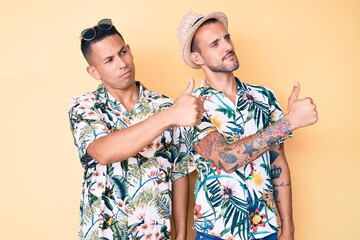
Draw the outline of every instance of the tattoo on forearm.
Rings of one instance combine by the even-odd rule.
[[[290,181],[289,183],[282,182],[279,184],[274,184],[273,187],[275,188],[284,187],[291,186],[291,185]]]
[[[276,179],[280,178],[280,176],[282,172],[282,168],[280,167],[276,167],[276,165],[274,165],[274,166],[271,170],[271,176],[273,180]]]
[[[269,151],[270,157],[270,164],[273,164],[277,158],[280,154],[280,153],[276,151],[271,150]]]
[[[238,158],[232,154],[227,154],[223,152],[219,152],[219,155],[220,159],[221,159],[227,163],[230,164],[235,164],[233,163],[237,162]]]
[[[197,151],[202,153],[204,157],[209,159],[212,153],[213,146],[215,145],[215,142],[211,140],[213,139],[204,138],[202,144],[197,144],[196,147],[198,148]]]
[[[228,172],[238,168],[256,159],[262,154],[281,142],[282,139],[287,139],[291,131],[291,126],[289,122],[281,118],[280,120],[269,126],[262,131],[258,133],[245,138],[235,143],[228,144],[222,135],[218,132],[213,132],[207,135],[201,142],[196,145],[195,150],[206,158],[211,159],[218,164],[220,168]],[[276,152],[271,153],[271,159],[275,160],[279,154]]]
[[[261,150],[253,147],[253,146],[255,142],[253,141],[251,142],[249,143],[251,144],[246,144],[246,143],[244,144],[245,150],[244,149],[243,154],[246,154],[250,156],[251,158],[255,152],[256,153],[260,151]]]
[[[274,189],[273,192],[275,199],[277,198],[279,191]]]
[[[279,184],[274,184],[273,187],[273,192],[275,199],[277,199],[279,192],[280,188],[285,187],[290,187],[291,185],[290,181],[289,183],[282,182]],[[275,202],[279,202],[281,201],[277,201]]]

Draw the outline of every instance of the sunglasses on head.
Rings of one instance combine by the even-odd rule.
[[[109,30],[113,25],[111,19],[103,19],[99,21],[98,24],[90,28],[87,28],[82,31],[80,37],[86,41],[90,41],[94,39],[96,36],[96,32],[95,28],[96,26],[103,30]]]

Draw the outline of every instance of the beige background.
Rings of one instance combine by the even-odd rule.
[[[176,33],[176,28],[183,14],[190,10],[206,13],[213,11],[224,11],[230,19],[230,31],[242,66],[235,74],[243,81],[267,86],[274,90],[282,106],[286,111],[287,101],[294,79],[301,82],[301,97],[312,96],[318,107],[320,120],[316,125],[296,132],[293,139],[287,142],[287,155],[292,172],[296,239],[355,239],[359,233],[360,159],[358,155],[360,115],[359,111],[360,49],[360,1],[291,1],[279,0],[253,1],[237,0],[178,1],[158,0],[117,1],[71,0],[54,1],[36,0],[0,0],[0,28],[1,32],[0,57],[1,157],[0,180],[1,187],[0,206],[0,239],[76,239],[82,176],[82,171],[70,131],[67,116],[67,107],[71,97],[95,89],[99,84],[86,73],[86,64],[79,49],[79,34],[82,29],[93,25],[103,17],[111,18],[132,48],[137,66],[137,79],[142,81],[148,88],[165,93],[175,99],[186,87],[188,78],[193,76],[199,84],[203,73],[188,69],[180,58]]]

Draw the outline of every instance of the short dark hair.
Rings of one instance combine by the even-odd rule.
[[[93,27],[93,30],[94,28],[96,34],[94,38],[92,40],[88,41],[82,38],[81,39],[81,50],[84,57],[88,63],[90,63],[91,49],[91,45],[109,36],[115,35],[119,35],[122,40],[124,41],[124,39],[122,35],[118,32],[115,26],[113,26],[109,29],[106,30],[102,29],[97,26]]]
[[[190,52],[200,52],[200,50],[196,41],[195,40],[195,34],[197,33],[195,33],[192,39],[191,44]],[[202,26],[212,23],[220,22],[215,18],[211,18],[207,20],[201,24],[198,28],[198,29]]]

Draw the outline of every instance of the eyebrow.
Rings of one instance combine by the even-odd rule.
[[[105,62],[113,58],[115,56],[113,55],[109,56],[108,56],[103,59],[103,62]]]
[[[216,39],[212,42],[211,41],[210,46],[212,46],[220,41],[220,38]],[[230,37],[230,35],[228,32],[223,38],[225,39]]]
[[[220,41],[219,37],[218,39],[215,39],[212,43],[211,41],[210,46],[212,46]]]
[[[105,62],[108,60],[112,59],[114,56],[115,55],[111,55],[106,57],[102,60]],[[121,53],[126,47],[126,45],[123,45],[118,52],[119,53]]]
[[[123,45],[119,51],[117,52],[119,53],[123,51],[126,47],[126,45]]]

